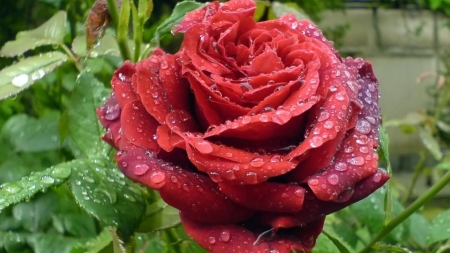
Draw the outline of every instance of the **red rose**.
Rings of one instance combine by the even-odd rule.
[[[173,31],[186,33],[180,52],[173,55],[157,50],[147,59],[136,64],[128,62],[115,72],[112,82],[114,93],[97,112],[107,132],[103,139],[119,150],[116,157],[119,166],[128,177],[158,191],[166,202],[179,209],[185,229],[201,246],[215,253],[230,252],[273,252],[310,251],[322,229],[325,215],[343,208],[367,196],[385,183],[389,177],[382,171],[377,169],[378,128],[380,123],[377,83],[370,63],[359,59],[342,59],[332,45],[313,24],[306,20],[296,20],[293,15],[286,15],[277,20],[256,23],[253,19],[255,4],[252,0],[233,0],[227,3],[214,2],[187,15]]]

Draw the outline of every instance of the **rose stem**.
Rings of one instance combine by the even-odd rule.
[[[371,240],[366,246],[366,247],[361,250],[360,253],[365,253],[370,252],[372,246],[376,243],[381,240],[385,237],[396,227],[400,224],[432,198],[450,182],[450,170],[444,176],[429,189],[400,214],[389,222],[388,224],[384,226],[374,239]]]

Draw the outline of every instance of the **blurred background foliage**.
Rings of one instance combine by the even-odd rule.
[[[53,187],[42,187],[34,197],[0,211],[0,252],[78,253],[83,252],[205,252],[186,236],[176,217],[176,212],[160,202],[155,194],[140,188],[146,200],[144,220],[131,238],[127,238],[123,248],[122,243],[114,231],[110,232],[104,224],[94,217],[96,213],[86,212],[86,206],[79,205],[72,189],[78,182],[59,184],[46,177],[46,169],[56,164],[67,162],[79,157],[82,152],[69,136],[68,109],[73,101],[73,95],[79,73],[72,58],[22,92],[0,102],[0,184],[17,181],[33,173],[40,173],[40,180]],[[442,71],[435,73],[436,85],[429,88],[434,104],[422,112],[415,112],[402,119],[390,120],[387,125],[400,128],[406,133],[418,131],[422,133],[423,148],[419,155],[412,182],[406,189],[393,187],[394,198],[392,215],[399,215],[414,198],[411,193],[419,177],[439,177],[450,168],[450,156],[448,150],[450,142],[450,56],[443,50],[440,54]],[[17,32],[36,28],[61,10],[67,11],[67,25],[62,45],[38,47],[15,58],[0,57],[0,70],[25,58],[51,50],[65,52],[64,45],[70,49],[76,37],[84,34],[84,23],[94,0],[2,0],[0,11],[0,45],[15,39]],[[329,217],[325,227],[329,236],[320,236],[314,252],[343,252],[342,247],[354,252],[361,250],[389,219],[383,209],[385,193],[384,189],[363,201]],[[284,13],[293,11],[299,16],[308,17],[316,22],[320,22],[324,11],[330,10],[344,12],[349,8],[385,8],[406,9],[410,8],[425,9],[444,15],[450,15],[450,1],[444,0],[282,0],[278,2],[258,1],[257,18],[261,20],[275,18]],[[450,212],[441,210],[425,216],[418,212],[388,235],[384,242],[377,245],[377,252],[449,252],[450,245],[449,238]],[[108,88],[113,71],[124,61],[116,55],[104,55],[83,60],[83,67]],[[143,42],[149,43],[159,25],[168,18],[178,0],[153,0],[154,8],[151,18],[145,23]],[[347,30],[351,24],[344,24],[325,29],[324,33],[339,48]],[[169,52],[176,51],[181,41],[181,36],[165,36],[159,45]],[[7,189],[1,189],[12,193],[17,190],[10,183]],[[105,34],[113,34],[113,29],[108,29]],[[436,158],[432,163],[427,163],[430,157]],[[60,167],[60,173],[64,173],[64,167]]]

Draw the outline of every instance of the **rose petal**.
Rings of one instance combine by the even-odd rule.
[[[258,211],[279,212],[299,212],[302,208],[305,191],[305,189],[296,185],[289,185],[271,182],[266,182],[255,185],[240,185],[227,182],[219,182],[219,190],[233,201],[241,205]]]
[[[153,117],[149,115],[140,101],[134,101],[127,104],[122,110],[121,123],[123,134],[130,142],[137,146],[153,151],[158,152],[160,148],[157,143],[154,139],[158,125],[158,123]]]
[[[187,216],[194,220],[213,223],[231,223],[243,221],[253,214],[253,211],[238,205],[229,200],[218,190],[218,186],[214,183],[206,176],[186,170],[157,158],[156,153],[152,151],[147,151],[131,144],[125,146],[117,153],[116,159],[120,168],[128,177],[153,189],[157,189],[164,201],[180,210]]]
[[[347,188],[352,186],[363,179],[374,174],[377,170],[378,160],[378,156],[373,148],[373,141],[364,135],[360,135],[357,131],[353,131],[343,142],[341,148],[337,152],[334,163],[329,166],[321,173],[310,176],[307,181],[311,189],[318,198],[325,201],[336,200],[341,193]]]
[[[130,102],[138,99],[135,92],[134,88],[132,86],[132,77],[135,72],[135,67],[133,63],[126,61],[123,66],[116,70],[112,78],[111,83],[113,90],[116,96],[117,101],[122,109],[126,104]]]
[[[324,219],[320,219],[296,230],[294,234],[298,237],[281,235],[271,239],[266,240],[253,232],[237,225],[213,225],[204,223],[196,222],[188,218],[181,211],[180,215],[183,225],[188,235],[193,237],[202,247],[213,253],[225,253],[232,252],[238,253],[242,252],[263,253],[275,252],[280,253],[289,253],[295,250],[304,252],[309,251],[314,247],[316,238],[322,231]]]

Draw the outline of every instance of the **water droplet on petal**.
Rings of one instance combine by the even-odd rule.
[[[370,133],[371,129],[372,129],[370,123],[368,121],[364,120],[358,120],[356,124],[355,129],[364,134],[366,134]]]
[[[339,177],[335,174],[331,174],[331,175],[327,177],[327,181],[332,185],[337,185],[339,181]]]
[[[257,183],[257,173],[253,172],[248,172],[246,176],[250,183]]]
[[[251,117],[249,116],[244,116],[242,119],[242,123],[245,124],[247,124],[251,122]]]
[[[362,157],[352,157],[354,158],[350,158],[348,161],[349,163],[353,165],[357,165],[359,166],[364,164],[365,162],[364,158]]]
[[[313,149],[314,148],[321,146],[323,144],[323,140],[322,137],[318,136],[315,136],[311,138],[310,141],[310,145]]]
[[[347,146],[344,148],[344,152],[346,153],[350,153],[354,151],[354,150],[353,146]]]
[[[319,118],[318,119],[319,122],[323,121],[329,118],[330,116],[330,114],[326,111],[322,111],[320,114]]]
[[[205,154],[209,154],[213,152],[214,150],[214,149],[210,142],[204,140],[200,140],[196,142],[194,142],[195,149],[196,148],[200,153]]]
[[[229,180],[234,180],[236,178],[234,173],[233,170],[227,170],[225,173],[225,177]]]
[[[268,122],[269,120],[269,116],[266,114],[261,114],[259,118],[261,122]]]
[[[265,163],[265,162],[262,158],[258,158],[258,157],[250,161],[250,165],[254,167],[260,167],[264,165]]]
[[[139,175],[138,176],[145,174],[150,168],[148,165],[144,164],[137,164],[135,167],[134,171],[133,171],[135,175]]]
[[[220,239],[224,242],[228,242],[230,239],[230,234],[229,232],[225,230],[226,231],[222,231],[220,235]]]
[[[158,189],[164,186],[165,182],[165,178],[166,176],[164,172],[160,171],[156,171],[152,173],[150,177],[150,180],[154,189]]]
[[[301,189],[296,189],[298,190],[294,191],[294,195],[298,197],[303,198],[304,196],[304,191]]]
[[[338,92],[335,96],[337,100],[342,101],[345,99],[344,95],[340,92]]]
[[[107,120],[114,120],[118,118],[120,114],[120,108],[119,104],[115,104],[113,105],[107,106],[104,118]]]
[[[347,165],[345,163],[341,162],[337,162],[335,166],[335,170],[340,171],[346,171],[347,169]]]
[[[212,236],[208,238],[208,242],[211,244],[215,244],[216,243],[216,239]]]
[[[309,185],[313,186],[317,186],[319,183],[320,182],[316,179],[310,179],[308,182]]]
[[[380,182],[382,175],[380,172],[376,172],[378,173],[375,173],[373,177],[373,181],[377,183]]]
[[[329,120],[324,123],[324,128],[329,129],[331,129],[333,126],[333,122]]]

